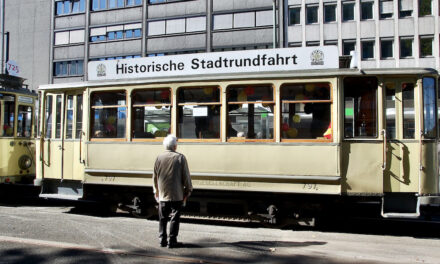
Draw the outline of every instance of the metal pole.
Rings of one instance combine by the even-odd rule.
[[[272,0],[273,4],[273,47],[275,50],[276,46],[276,0]]]
[[[4,56],[4,52],[5,46],[4,48],[5,42],[5,38],[4,34],[5,28],[5,0],[1,0],[1,66],[0,64],[1,70],[1,74],[4,74],[5,66]]]

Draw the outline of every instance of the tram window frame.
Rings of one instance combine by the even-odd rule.
[[[276,91],[275,86],[271,83],[254,84],[250,83],[244,83],[242,84],[235,84],[229,85],[226,89],[226,103],[227,107],[226,112],[226,127],[227,125],[226,134],[226,140],[229,142],[275,142],[276,138],[277,129],[276,124],[277,117],[276,104]],[[259,132],[255,133],[255,138],[248,138],[244,133],[244,136],[239,136],[240,132],[237,132],[237,135],[233,137],[229,134],[233,129],[230,123],[230,112],[231,106],[241,105],[241,106],[245,105],[249,106],[250,104],[254,105],[261,104],[262,108],[270,107],[273,115],[272,120],[272,138],[256,138]],[[247,96],[252,95],[255,91],[255,87],[270,87],[272,96],[271,100],[248,100]],[[231,95],[231,89],[241,89],[246,94],[240,95],[237,91],[237,101],[230,101]],[[241,100],[239,99],[244,96],[246,96],[246,100]],[[249,114],[249,110],[247,113]]]
[[[297,83],[283,83],[280,87],[280,104],[279,109],[280,117],[280,142],[333,142],[334,138],[333,119],[333,85],[329,82],[299,82]],[[313,138],[314,137],[306,138],[296,137],[298,134],[298,129],[294,127],[290,127],[288,123],[283,122],[283,107],[286,105],[303,105],[304,113],[313,116],[313,106],[316,104],[329,104],[329,117],[328,124],[322,128],[322,136]],[[293,86],[298,87],[303,86],[304,92],[303,94],[296,94],[294,99],[284,98],[284,87]],[[306,95],[311,93],[315,88],[328,88],[328,99],[323,99],[315,98],[307,99]],[[289,115],[288,119],[294,123],[301,123],[300,115],[296,114],[291,117]],[[293,138],[289,138],[288,132],[296,134]],[[308,130],[312,128],[314,121],[312,121],[311,126],[304,129]],[[313,130],[310,134],[316,133]],[[315,85],[312,90],[311,85]],[[321,94],[321,96],[325,96],[325,94]]]
[[[42,135],[45,139],[49,139],[52,138],[53,126],[53,95],[46,95],[45,101],[44,116],[45,120],[44,125],[44,135]]]
[[[177,104],[176,111],[177,115],[176,120],[176,132],[177,136],[181,142],[221,142],[222,138],[222,95],[223,95],[221,86],[216,85],[205,85],[201,86],[197,86],[179,87],[176,91],[176,100]],[[203,129],[199,129],[200,137],[194,138],[189,138],[181,136],[181,123],[180,121],[184,122],[183,116],[184,112],[182,110],[185,106],[194,107],[199,107],[200,109],[199,114],[209,116],[209,106],[212,110],[212,107],[218,107],[218,137],[210,137],[204,138],[201,133]],[[210,94],[209,89],[217,89],[218,93],[218,100],[214,101],[201,102],[199,101],[193,101],[190,99],[183,99],[182,101],[181,94],[186,90],[191,90],[189,89],[202,90],[206,95]],[[195,123],[195,134],[197,134],[197,126]],[[206,106],[206,111],[202,110]],[[214,95],[212,99],[216,99]],[[214,94],[214,91],[210,92]],[[194,111],[192,116],[194,117]],[[194,118],[194,123],[196,121]]]
[[[72,94],[67,94],[66,97],[67,97],[65,101],[66,103],[66,108],[65,106],[66,112],[65,110],[66,117],[64,118],[66,123],[65,126],[66,126],[65,131],[65,139],[73,139],[74,129],[74,95]]]
[[[18,104],[17,111],[17,132],[16,136],[19,137],[26,138],[30,138],[32,134],[33,122],[34,110],[33,106],[22,104]],[[20,120],[20,109],[21,107],[25,107],[30,109],[30,119],[28,118]],[[23,133],[19,134],[21,131],[25,131]],[[27,125],[26,126],[28,120],[29,124]],[[25,128],[28,127],[28,129]]]
[[[83,99],[83,94],[81,93],[82,94],[77,94],[75,95],[76,99],[76,110],[75,131],[75,139],[79,139],[82,137],[83,133],[83,106],[84,108]]]
[[[379,82],[377,77],[347,77],[343,79],[343,86],[344,92],[343,96],[344,122],[344,140],[373,139],[377,139],[379,135],[378,130],[379,119],[378,116],[379,111],[378,94],[379,89],[378,86]],[[351,127],[346,125],[348,113],[353,116],[351,135],[346,134],[351,131],[346,130]],[[346,83],[351,79],[358,79],[355,89],[348,90],[349,85]],[[370,100],[363,104],[363,102],[356,102],[354,96],[357,96],[358,100],[365,96],[368,101],[368,96],[374,96],[374,100]],[[352,111],[348,111],[346,98],[353,98],[353,106]],[[374,81],[375,85],[368,86],[368,79]],[[374,102],[373,108],[370,113],[368,105]],[[360,104],[358,111],[355,111],[355,103]],[[358,120],[360,121],[355,120],[361,114],[364,116]],[[374,88],[369,94],[367,88]],[[369,114],[372,121],[368,120],[369,117],[364,117]],[[367,91],[361,94],[363,88]],[[368,124],[373,125],[369,128]],[[370,131],[371,135],[367,135]],[[352,96],[346,96],[348,95],[354,95]],[[367,123],[366,123],[365,119],[367,119]],[[353,94],[348,94],[349,92]]]
[[[387,81],[383,84],[384,94],[384,114],[385,126],[387,138],[392,139],[398,139],[398,118],[397,114],[398,104],[401,101],[395,95],[399,96],[396,91],[397,87],[395,82]]]
[[[131,121],[131,133],[132,141],[139,141],[160,142],[169,134],[173,131],[173,124],[172,120],[173,104],[172,106],[173,98],[172,89],[169,87],[153,87],[155,88],[141,89],[136,89],[131,92],[131,99],[132,97],[131,106],[131,114],[132,112]],[[154,135],[156,132],[151,134],[154,137],[140,137],[136,136],[136,127],[135,129],[136,121],[136,113],[135,108],[139,108],[141,107],[155,107],[157,110],[162,110],[163,107],[168,108],[169,112],[169,130],[164,134],[156,136]],[[155,101],[151,102],[147,100],[145,103],[136,103],[136,94],[143,92],[155,92],[157,91],[160,98],[155,98],[156,93],[154,93],[152,100],[156,100],[160,99],[163,101]],[[168,92],[168,98],[165,98],[164,92]],[[143,133],[149,133],[151,132],[145,131],[145,125]],[[147,115],[144,114],[144,123]],[[159,109],[157,107],[162,107]]]
[[[94,91],[90,93],[90,125],[89,129],[90,133],[90,141],[127,141],[127,121],[129,117],[128,114],[128,94],[126,90],[117,90],[113,91],[107,90],[101,90],[99,91]],[[123,132],[123,136],[117,138],[118,127],[113,124],[107,124],[113,128],[105,128],[112,132],[116,132],[116,137],[110,136],[106,137],[104,132],[99,133],[100,130],[95,131],[94,125],[95,117],[95,113],[96,109],[100,110],[105,109],[116,109],[116,114],[117,116],[120,112],[119,108],[125,108],[125,120],[124,124]],[[117,105],[119,104],[111,105],[107,104],[99,105],[94,105],[94,98],[95,94],[116,94],[119,93],[123,93],[124,95],[125,104]],[[117,123],[118,119],[119,118],[115,118],[114,122]],[[124,111],[121,111],[122,114]],[[100,136],[94,136],[99,135]]]
[[[403,139],[416,139],[416,115],[415,111],[416,99],[415,93],[416,89],[416,83],[412,82],[401,82],[402,104],[402,111]],[[413,111],[413,115],[408,117],[406,114],[405,108]],[[405,106],[406,103],[410,103],[412,99],[412,105]],[[409,87],[409,89],[407,93],[403,90]]]
[[[423,129],[424,133],[424,137],[429,139],[433,139],[437,138],[437,118],[438,120],[436,93],[436,85],[437,85],[435,77],[423,77],[422,81],[423,93],[423,121],[424,127]],[[426,80],[432,80],[432,83],[427,83]],[[431,102],[427,102],[429,98]],[[432,128],[428,129],[428,127],[429,126]]]
[[[0,119],[4,121],[1,124],[1,132],[0,136],[3,137],[14,137],[15,129],[15,121],[16,117],[15,112],[16,100],[17,96],[13,94],[3,93],[3,104],[4,108],[3,107],[4,112],[0,114],[2,115]],[[11,98],[7,101],[4,100],[6,96]],[[6,133],[7,129],[11,129],[10,133]],[[12,109],[12,124],[11,121],[11,107]],[[7,125],[6,122],[8,119],[9,119],[9,121]],[[7,107],[8,104],[8,111],[6,111]],[[7,128],[5,127],[8,126]]]

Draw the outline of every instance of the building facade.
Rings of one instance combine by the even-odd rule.
[[[20,77],[25,78],[31,89],[38,89],[38,84],[87,81],[87,62],[95,60],[105,60],[190,53],[272,48],[274,41],[277,48],[331,45],[338,45],[339,55],[349,55],[351,50],[356,50],[358,65],[364,68],[426,67],[440,69],[439,52],[439,0],[280,0],[256,0],[34,0],[6,0],[5,31],[10,32],[9,58],[15,60],[22,69]]]

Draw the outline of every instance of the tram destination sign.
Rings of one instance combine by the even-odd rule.
[[[275,49],[237,51],[206,53],[201,53],[180,55],[148,57],[129,59],[125,59],[102,61],[93,61],[88,63],[88,76],[89,80],[109,80],[143,78],[168,77],[213,74],[270,72],[277,71],[307,70],[337,68],[339,67],[338,56],[338,50],[336,46],[321,46],[315,47]]]

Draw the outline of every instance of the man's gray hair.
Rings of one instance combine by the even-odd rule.
[[[177,137],[171,134],[169,134],[163,141],[163,146],[164,146],[166,150],[175,150],[175,149],[177,145]]]

